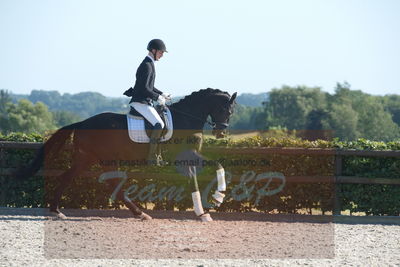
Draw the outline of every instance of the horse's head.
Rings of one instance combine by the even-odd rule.
[[[235,101],[234,101],[237,95],[236,91],[231,97],[228,93],[220,93],[213,95],[210,99],[210,112],[209,114],[212,120],[213,125],[213,129],[212,133],[217,138],[221,138],[225,136],[225,131],[229,124],[229,120],[233,112]]]
[[[177,129],[181,129],[202,130],[207,120],[207,117],[210,116],[212,120],[213,130],[213,134],[218,138],[224,137],[225,131],[229,124],[230,115],[232,115],[237,93],[235,93],[231,96],[226,92],[216,89],[208,88],[206,89],[202,89],[189,95],[175,103],[173,103],[170,107],[173,113],[174,123],[174,127]]]

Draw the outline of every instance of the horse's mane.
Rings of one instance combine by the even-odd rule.
[[[188,102],[188,100],[193,101],[203,98],[204,96],[208,96],[214,94],[220,94],[225,95],[230,98],[230,94],[228,92],[220,90],[221,89],[206,88],[208,89],[202,89],[198,91],[193,92],[189,95],[185,96],[184,98],[173,104],[171,105],[178,106],[179,106]]]

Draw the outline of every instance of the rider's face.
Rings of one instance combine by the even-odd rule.
[[[155,58],[156,62],[158,60],[163,56],[164,52],[165,51],[157,50],[156,49]]]

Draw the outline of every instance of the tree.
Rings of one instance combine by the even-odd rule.
[[[331,118],[331,125],[340,139],[351,140],[358,138],[364,138],[372,140],[390,141],[400,137],[400,132],[399,127],[392,119],[392,115],[386,111],[383,104],[382,97],[368,95],[359,90],[350,90],[350,84],[346,83],[342,84],[338,83],[335,90],[335,94],[331,102],[330,112]]]
[[[309,130],[320,130],[327,129],[325,128],[329,125],[328,123],[329,115],[327,111],[322,109],[315,109],[308,113],[306,123],[306,129]]]
[[[359,130],[362,134],[362,137],[367,139],[381,141],[390,141],[400,137],[400,130],[399,125],[392,121],[392,117],[390,113],[385,111],[382,102],[378,98],[370,96],[366,96],[363,100],[358,107],[359,119],[358,126],[359,124]]]
[[[11,103],[12,105],[12,100],[7,90],[2,90],[4,89],[0,90],[0,132],[3,132],[3,129],[5,129],[9,127],[8,124],[8,107]]]
[[[76,122],[81,120],[81,118],[77,115],[71,112],[67,111],[54,111],[53,113],[55,125],[58,127],[62,127]]]
[[[265,129],[264,126],[264,117],[265,119],[264,111],[262,107],[250,107],[238,104],[235,106],[235,110],[230,121],[230,129],[241,130],[248,130],[252,131],[257,130],[261,130]]]
[[[269,93],[269,98],[265,103],[266,124],[267,128],[282,126],[288,129],[306,129],[307,125],[307,115],[313,110],[323,110],[326,106],[326,101],[327,93],[322,92],[319,87],[311,88],[300,86],[293,88],[284,85],[281,89],[274,89]]]
[[[61,95],[56,91],[32,90],[31,94],[27,98],[34,103],[38,102],[42,102],[48,106],[51,111],[68,111],[76,114],[81,118],[86,118],[106,111],[119,112],[127,112],[127,104],[130,100],[127,98],[108,98],[96,92],[84,92],[73,94],[66,93]]]
[[[334,132],[334,136],[342,140],[354,140],[360,137],[360,133],[358,130],[358,114],[352,107],[349,103],[333,103],[329,112],[330,118],[330,126]]]
[[[392,119],[396,124],[400,126],[400,95],[387,95],[383,97],[382,101],[385,111],[389,112],[391,114],[392,118]]]
[[[3,133],[16,132],[27,132],[29,133],[34,132],[39,133],[43,133],[48,130],[52,130],[56,128],[53,121],[53,116],[51,112],[49,112],[47,106],[40,102],[33,104],[28,100],[22,98],[17,104],[9,103],[7,105],[7,114],[8,112],[7,122],[5,123],[5,127],[1,129]]]
[[[28,99],[29,100],[33,103],[41,102],[48,106],[49,110],[56,110],[63,109],[62,104],[62,97],[58,91],[52,91],[36,90],[32,90],[30,95]]]

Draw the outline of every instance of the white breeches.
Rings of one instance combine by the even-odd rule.
[[[133,102],[129,105],[131,106],[147,119],[154,127],[156,123],[160,123],[160,124],[163,129],[165,125],[161,118],[157,112],[154,107],[149,105],[137,102]]]

